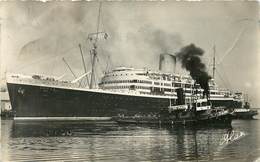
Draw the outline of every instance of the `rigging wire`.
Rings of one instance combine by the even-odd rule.
[[[226,88],[228,87],[226,81],[223,79],[218,70],[216,70],[217,73],[220,79],[224,85],[225,89]]]
[[[229,79],[228,78],[230,77],[227,77],[225,70],[222,70],[222,74],[225,76],[223,77],[227,79],[225,79],[227,83],[228,83],[231,88],[232,88],[232,85]],[[220,66],[219,65],[219,67],[220,67]]]
[[[243,34],[246,30],[247,27],[245,25],[240,32],[240,34],[239,32],[231,47],[226,51],[224,55],[217,64],[217,65],[222,63],[222,62],[226,56],[230,54],[237,44]],[[235,23],[237,23],[245,21],[249,21],[253,22],[256,20],[249,18],[244,18],[240,19],[234,22]]]
[[[76,80],[77,77],[73,71],[72,70],[70,66],[66,60],[64,59],[66,58],[62,58],[63,61],[67,66],[70,71],[73,75]]]
[[[55,51],[54,53],[56,54],[58,50],[59,44],[57,40],[56,39],[56,43],[55,46],[56,44]],[[55,67],[55,63],[52,63],[51,67],[52,65],[51,71],[52,76],[53,74],[53,72],[56,66]],[[54,58],[53,62],[56,62],[57,60],[57,58]]]
[[[110,55],[107,56],[106,67],[105,72],[108,72],[111,68],[112,66],[113,68],[113,65],[110,58]],[[109,67],[109,65],[110,65],[110,66]]]
[[[235,48],[244,32],[246,31],[246,27],[243,27],[236,37],[230,48],[229,48],[219,60],[216,64],[217,65],[223,65],[222,63],[224,60],[224,58],[231,54],[234,48]],[[245,18],[243,19],[241,19],[235,22],[235,23],[245,21],[251,21],[254,19]],[[227,81],[231,88],[231,86],[230,81],[227,78]],[[215,69],[218,73],[219,75],[221,74],[217,71],[216,67]],[[220,75],[221,79],[224,79],[221,77]],[[223,73],[224,75],[224,72]]]
[[[104,52],[104,50],[102,46],[100,46],[100,52],[101,56],[105,59],[100,59],[101,57],[100,58],[99,56],[99,60],[104,60],[102,61],[106,63],[103,63],[107,65],[105,66],[107,67],[101,66],[102,69],[101,69],[103,73],[107,71],[108,64],[111,63],[111,60],[109,59],[107,59],[107,61],[105,61],[107,56],[109,58],[109,55],[105,55]],[[100,62],[99,63],[99,65],[101,65]]]
[[[216,69],[216,71],[219,77],[223,83],[225,87],[226,88],[231,87],[232,88],[232,86],[230,84],[230,82],[228,82],[223,78],[218,69]]]
[[[230,48],[226,51],[222,58],[221,58],[217,64],[221,64],[223,62],[224,58],[230,54],[231,54],[231,53],[236,46],[240,39],[242,35],[245,31],[246,28],[244,27],[237,36]]]
[[[96,73],[100,72],[102,74],[100,75],[95,76],[96,78],[96,82],[98,80],[98,76],[99,76],[103,75],[103,71],[102,66],[100,62],[98,56],[97,58],[97,62],[99,66],[96,67],[100,67],[96,69]],[[99,70],[99,71],[98,72],[98,70]]]

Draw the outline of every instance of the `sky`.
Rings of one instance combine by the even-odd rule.
[[[102,76],[102,71],[119,66],[141,68],[158,69],[159,55],[166,52],[173,54],[177,52],[183,47],[192,43],[204,50],[203,60],[207,67],[210,74],[212,74],[213,47],[215,44],[217,68],[215,78],[220,87],[228,88],[234,91],[242,91],[248,93],[253,106],[260,106],[260,77],[259,32],[259,17],[258,2],[176,2],[172,1],[160,2],[153,2],[143,1],[141,2],[103,2],[101,8],[99,31],[108,32],[108,39],[100,39],[98,45],[98,75]],[[78,45],[81,43],[88,70],[90,67],[90,57],[89,52],[91,45],[87,38],[89,33],[97,32],[97,22],[99,3],[94,2],[0,2],[1,44],[1,78],[7,72],[31,74],[37,73],[58,76],[66,73],[69,80],[72,76],[62,59],[64,57],[78,77],[84,72]],[[179,65],[175,71],[179,73],[186,73]]]

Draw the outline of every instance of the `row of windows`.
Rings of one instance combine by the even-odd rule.
[[[220,95],[220,93],[218,92],[210,92],[210,94],[216,95]],[[191,93],[193,91],[191,90],[185,90],[185,93]],[[197,89],[197,93],[201,93],[203,91],[198,91]],[[194,92],[196,93],[196,89]]]
[[[131,87],[129,86],[108,86],[103,88],[107,89],[129,89]]]
[[[150,81],[141,80],[137,80],[137,83],[143,83],[152,84],[152,82]]]
[[[151,81],[141,80],[116,80],[112,81],[106,81],[101,83],[106,84],[121,83],[141,83],[152,84],[152,82]],[[161,85],[167,86],[171,87],[170,86],[176,87],[191,88],[192,88],[192,85],[190,84],[173,83],[172,82],[172,86],[170,83],[161,83]],[[158,82],[154,82],[154,85],[160,85],[160,83]],[[195,88],[199,88],[199,85],[195,85]]]
[[[177,87],[190,88],[194,87],[192,84],[186,84],[176,83],[172,83],[173,87]],[[200,86],[199,85],[195,85],[195,89],[196,88],[200,88]]]
[[[106,87],[109,88],[122,89],[126,88],[130,88],[130,86],[113,86],[111,87]],[[131,85],[134,87],[138,89],[150,89],[150,87],[140,86]],[[171,89],[165,88],[161,88],[159,89],[163,90],[167,92],[171,92],[173,90]],[[210,92],[210,94],[217,95],[221,95],[221,93],[219,92]],[[187,90],[186,88],[185,93],[190,93],[193,91],[191,90]],[[201,92],[199,90],[196,91]]]
[[[136,86],[132,85],[133,86],[114,86],[104,87],[107,89],[142,89],[151,90],[151,87],[140,86]],[[164,88],[160,88],[160,91],[169,92],[174,92],[174,89]],[[190,93],[193,91],[189,90],[185,90],[185,93]],[[220,93],[211,92],[211,94],[218,94]]]
[[[174,78],[167,76],[162,76],[158,75],[160,76],[156,75],[150,75],[150,77],[157,79],[167,80],[170,81],[171,79],[171,78],[176,81],[181,81],[181,78],[179,77],[172,77]],[[117,74],[111,74],[106,76],[125,76],[123,75],[127,76],[131,76],[129,75],[133,76],[135,74],[133,73],[121,73]],[[149,73],[136,73],[136,75],[145,76]],[[188,80],[188,82],[191,82],[191,80]]]
[[[152,84],[152,82],[151,81],[139,80],[116,80],[112,81],[106,81],[101,83],[106,84],[121,83],[141,83]]]
[[[181,78],[175,78],[167,77],[163,77],[155,75],[151,76],[150,74],[150,78],[157,79],[158,80],[163,79],[161,80],[169,81],[173,80],[179,82],[183,81],[182,80]],[[188,83],[192,83],[192,81],[191,80],[187,80]]]
[[[211,95],[224,95],[219,92],[210,92]],[[191,90],[185,90],[185,93],[191,93],[193,91]],[[202,91],[198,91],[196,92],[196,90],[193,92],[197,93],[202,93]]]
[[[127,74],[129,73],[122,73],[120,74],[113,74],[109,76],[121,76],[125,75],[126,76],[131,76],[129,75],[133,76],[135,74],[131,73]]]
[[[127,89],[125,88],[130,89],[128,88],[135,89],[149,89],[149,91],[152,87],[152,90],[156,89],[160,89],[160,91],[170,92],[174,92],[174,89],[166,88],[153,87],[139,86],[132,85],[128,86],[107,86],[104,88],[111,89]],[[185,93],[190,93],[193,91],[191,90],[187,90],[186,88]],[[200,91],[197,91],[197,93],[200,93]],[[217,93],[212,93],[211,91],[211,94],[215,94]]]
[[[161,85],[167,86],[171,86],[171,84],[169,83],[163,83],[165,84],[161,83]],[[160,83],[158,82],[154,82],[154,85],[160,85]]]
[[[133,86],[108,86],[104,88],[109,89],[130,89],[128,88],[135,89],[146,89],[150,90],[150,87],[140,86],[135,86],[131,85]]]
[[[130,89],[128,88],[133,89],[144,89],[151,90],[151,87],[140,86],[136,86],[133,85],[129,86],[108,86],[104,88],[109,89]],[[160,88],[159,87],[160,91],[170,92],[174,92],[174,89],[164,88]]]
[[[170,81],[172,80],[170,78],[172,77],[166,76],[150,75],[150,77],[156,79],[160,79]],[[107,75],[104,77],[119,76],[132,76],[135,74],[133,73],[122,73],[118,74],[113,74]],[[179,77],[174,77],[172,78],[174,81],[178,81],[181,82],[182,79]],[[146,73],[136,73],[136,75],[140,75],[145,76],[148,74]],[[189,79],[184,79],[187,80],[188,83],[192,83],[193,82]]]
[[[139,86],[135,86],[136,89],[146,89],[150,90],[150,87]]]
[[[192,88],[192,85],[190,84],[185,84],[177,83],[173,83],[173,86],[176,87],[190,88]]]

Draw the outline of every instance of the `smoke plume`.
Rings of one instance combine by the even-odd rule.
[[[148,27],[149,34],[146,38],[147,43],[148,43],[157,50],[161,52],[168,53],[174,53],[176,49],[178,49],[183,46],[182,41],[182,39],[180,34],[176,33],[172,33],[162,30],[157,29],[153,29],[151,26],[149,29]]]
[[[203,96],[208,98],[209,96],[209,86],[208,82],[211,78],[207,72],[206,71],[206,67],[204,63],[202,63],[201,58],[201,57],[204,53],[204,52],[201,48],[197,47],[193,44],[190,44],[190,45],[183,47],[177,54],[177,58],[181,61],[182,67],[189,71],[191,76],[195,81],[195,83],[197,83],[202,87],[200,88],[204,89]]]

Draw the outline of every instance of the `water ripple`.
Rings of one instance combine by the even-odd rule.
[[[55,122],[49,123],[36,121],[32,123],[28,122],[2,121],[2,137],[3,141],[2,148],[3,161],[96,161],[187,161],[228,161],[236,159],[240,161],[254,161],[258,158],[259,152],[258,138],[259,134],[259,121],[235,121],[233,125],[233,129],[227,128],[195,128],[172,128],[153,126],[122,126],[111,123],[82,122],[78,123],[74,122]],[[236,134],[243,133],[241,137],[228,140],[225,136],[229,134],[233,130]],[[227,140],[224,144],[223,140]]]

